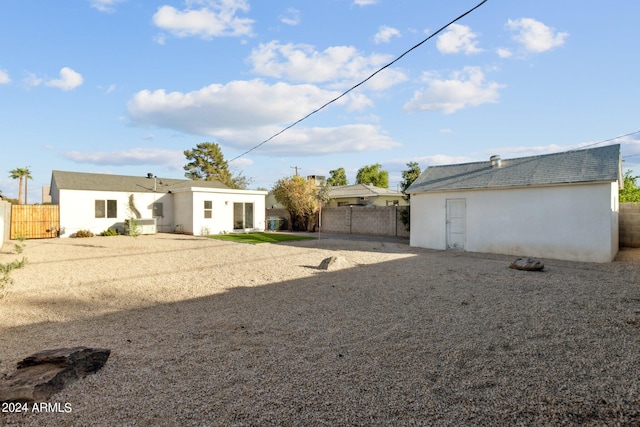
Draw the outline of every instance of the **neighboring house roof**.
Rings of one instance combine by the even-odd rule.
[[[401,192],[366,184],[353,184],[355,185],[335,186],[329,187],[329,194],[332,199],[342,198],[365,197],[390,196],[404,196]]]
[[[197,187],[204,188],[216,188],[227,189],[228,187],[218,181],[197,181],[185,179],[180,179],[158,178],[142,176],[131,176],[87,173],[58,171],[54,170],[52,173],[52,185],[54,181],[58,189],[88,190],[97,191],[146,192],[160,192],[165,193],[169,191],[185,188]]]
[[[620,181],[620,144],[602,147],[511,159],[505,159],[494,162],[490,161],[428,167],[407,190],[408,194],[431,191],[496,188],[594,182],[611,182]]]

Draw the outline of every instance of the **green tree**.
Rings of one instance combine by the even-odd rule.
[[[348,181],[346,177],[346,173],[344,168],[340,167],[340,168],[334,170],[330,170],[329,172],[331,176],[328,178],[327,183],[330,186],[339,186],[348,185]]]
[[[381,164],[377,164],[365,166],[358,170],[356,177],[356,184],[370,184],[374,186],[384,188],[388,188],[388,172],[381,169]]]
[[[313,228],[315,221],[315,215],[318,211],[321,205],[322,191],[312,181],[300,176],[293,176],[278,180],[272,189],[272,193],[277,201],[288,211],[290,216],[292,229],[296,231],[306,231]]]
[[[638,187],[636,183],[636,179],[640,178],[639,176],[632,176],[632,170],[627,170],[624,175],[624,186],[619,192],[619,202],[640,202],[640,187]]]
[[[26,168],[17,168],[13,170],[9,171],[10,175],[9,177],[13,179],[19,179],[18,198],[18,204],[22,204],[22,196],[23,180],[25,184],[25,200],[26,196],[27,183],[28,179],[32,179],[29,168],[25,167]],[[26,199],[25,202],[26,204]]]
[[[403,171],[402,174],[403,182],[402,180],[400,184],[401,190],[404,194],[411,184],[420,176],[421,172],[421,168],[417,162],[409,162],[405,165],[409,168]],[[409,196],[410,195],[406,195],[408,201]]]
[[[185,150],[184,154],[188,162],[184,167],[186,177],[193,180],[201,180],[210,181],[217,180],[231,188],[238,189],[246,189],[250,183],[252,181],[240,174],[233,175],[229,169],[228,162],[225,160],[219,145],[217,143],[205,142],[199,144],[192,150]]]
[[[400,184],[401,190],[404,194],[405,192],[404,199],[410,202],[410,195],[405,193],[411,184],[419,177],[421,173],[421,169],[417,162],[409,162],[405,164],[409,169],[402,171],[403,182],[402,180]],[[410,229],[410,208],[406,207],[400,211],[400,216],[404,226],[407,231],[411,230]]]

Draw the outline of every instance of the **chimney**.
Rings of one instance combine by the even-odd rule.
[[[490,157],[491,167],[494,168],[500,168],[501,166],[501,159],[499,155],[494,155]]]

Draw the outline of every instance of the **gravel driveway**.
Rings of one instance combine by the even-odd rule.
[[[620,260],[606,265],[545,260],[545,272],[524,272],[507,268],[514,257],[468,253],[452,253],[417,249],[396,241],[326,239],[278,244],[249,245],[182,235],[160,234],[135,238],[122,236],[27,241],[23,255],[10,254],[13,245],[4,245],[0,264],[27,257],[26,267],[12,272],[14,282],[0,303],[0,372],[8,373],[18,360],[42,349],[83,345],[113,350],[105,368],[58,393],[50,401],[71,405],[71,413],[0,414],[0,425],[256,426],[521,425],[640,425],[640,266],[634,251],[621,252]],[[331,254],[345,257],[350,267],[335,271],[321,271],[316,267]]]

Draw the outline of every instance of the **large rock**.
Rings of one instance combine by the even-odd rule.
[[[322,270],[326,270],[331,271],[338,270],[344,268],[350,267],[352,265],[344,257],[340,256],[332,256],[324,259],[321,263],[318,268]]]
[[[0,402],[28,402],[45,401],[64,388],[64,386],[97,371],[103,367],[110,354],[110,349],[96,349],[85,347],[75,347],[47,350],[34,354],[18,362],[16,371],[5,377],[0,379]]]
[[[544,269],[544,265],[542,262],[534,260],[530,258],[519,258],[510,264],[510,268],[515,269],[527,271],[541,271]]]

